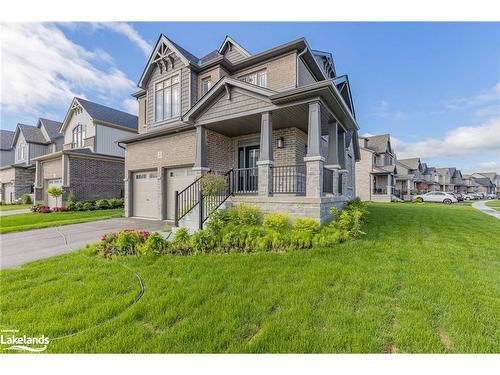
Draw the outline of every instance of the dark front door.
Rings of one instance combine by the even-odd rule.
[[[258,175],[257,162],[259,159],[260,151],[260,147],[257,145],[255,146],[240,147],[238,154],[238,174],[237,178],[238,184],[238,190],[241,192],[258,192]]]

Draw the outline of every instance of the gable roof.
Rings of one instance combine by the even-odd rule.
[[[355,112],[354,103],[352,98],[349,80],[347,75],[342,75],[344,76],[334,77],[333,81],[352,113],[354,118],[356,117]]]
[[[494,185],[488,177],[483,177],[485,178],[473,178],[475,182],[479,184],[480,185],[488,187]]]
[[[218,53],[222,55],[224,54],[229,45],[231,45],[235,47],[239,50],[241,54],[247,57],[251,56],[251,54],[243,47],[232,38],[229,36],[227,34],[223,42],[219,48]]]
[[[419,169],[419,165],[423,165],[420,162],[420,158],[409,158],[405,159],[398,159],[398,163],[399,162],[410,169],[414,169],[415,170]]]
[[[362,137],[367,141],[366,149],[367,148],[374,151],[378,153],[383,153],[387,151],[387,148],[390,143],[390,135],[388,134],[384,134],[382,135],[378,135],[366,137]]]
[[[12,143],[15,133],[16,132],[12,131],[0,129],[0,150],[8,150],[12,149]]]
[[[64,134],[60,132],[60,129],[62,125],[62,123],[57,121],[41,118],[40,118],[38,122],[37,126],[39,129],[42,124],[46,130],[49,137],[49,141],[53,141],[59,138],[64,137]]]
[[[436,168],[437,173],[439,174],[443,174],[447,173],[451,175],[450,176],[452,175],[450,168]]]
[[[24,138],[26,142],[47,145],[45,144],[51,143],[45,137],[42,132],[38,127],[30,125],[22,124],[17,124],[17,126],[14,137],[12,143],[13,147],[20,133],[22,133]]]
[[[87,112],[93,120],[110,124],[116,125],[136,131],[138,127],[138,117],[134,115],[115,109],[93,102],[84,99],[78,98],[74,98]]]

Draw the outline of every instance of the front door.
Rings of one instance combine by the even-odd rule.
[[[259,160],[260,152],[260,146],[256,145],[254,146],[240,147],[238,154],[238,168],[239,170],[237,178],[238,182],[238,190],[244,192],[257,192],[258,188],[258,176],[257,161]]]

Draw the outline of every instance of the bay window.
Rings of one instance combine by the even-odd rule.
[[[156,84],[155,87],[155,122],[171,119],[180,115],[180,85],[179,76],[174,76]]]
[[[84,144],[84,140],[86,136],[86,125],[82,124],[79,124],[73,129],[72,134],[72,138],[73,148],[82,148]]]

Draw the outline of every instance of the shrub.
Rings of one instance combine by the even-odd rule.
[[[83,201],[82,209],[86,211],[89,210],[95,210],[96,207],[95,206],[94,202],[90,201],[85,201],[84,203]]]
[[[38,209],[44,205],[39,204],[35,204],[37,205],[34,205],[30,208],[31,212],[38,212]]]
[[[62,212],[66,211],[65,207],[53,207],[52,210],[54,212]]]
[[[344,230],[341,229],[333,222],[328,225],[322,227],[318,234],[314,236],[313,241],[313,247],[332,247],[340,243],[345,241],[349,238],[349,234]]]
[[[110,204],[111,208],[120,208],[124,206],[124,199],[122,198],[111,198],[113,199],[109,199],[108,203]]]
[[[36,212],[41,213],[49,213],[53,211],[50,208],[50,207],[44,205],[40,205],[39,207],[38,205]]]
[[[287,229],[288,227],[289,229],[290,223],[289,216],[285,213],[272,213],[274,214],[265,215],[263,221],[263,226],[266,228],[273,229],[278,231],[282,231]]]
[[[415,197],[411,199],[411,202],[414,203],[422,203],[423,201],[424,200],[420,197]]]
[[[127,229],[118,233],[108,233],[102,236],[100,241],[96,246],[96,253],[106,257],[111,257],[117,255],[121,256],[126,255],[138,255],[140,249],[150,236],[149,232],[145,231],[138,231],[130,229]]]
[[[229,210],[227,209],[221,209],[223,210],[218,210],[213,213],[210,217],[210,219],[207,224],[207,230],[213,235],[219,237],[222,231],[227,225],[230,219]]]
[[[297,249],[308,249],[312,247],[314,235],[314,232],[310,231],[297,230],[295,229],[291,231],[290,236],[290,247]]]
[[[148,236],[144,243],[137,245],[137,255],[160,255],[168,253],[170,243],[165,239],[157,232]]]
[[[98,209],[109,209],[111,206],[108,200],[106,199],[100,199],[95,202],[95,208]]]
[[[82,202],[77,202],[76,204],[75,202],[74,209],[76,211],[83,211],[84,209],[84,203]]]
[[[226,188],[226,179],[221,174],[212,172],[204,175],[201,179],[201,187],[204,195],[209,196],[216,196],[223,192]]]
[[[23,194],[20,199],[21,204],[31,204],[32,202],[30,195],[26,194]]]
[[[263,216],[261,212],[258,208],[244,204],[240,205],[229,209],[229,220],[233,222],[234,224],[239,225],[258,225],[262,223]]]
[[[187,254],[191,253],[191,249],[190,236],[187,228],[179,228],[176,232],[170,246],[171,252],[175,254],[175,253],[182,254]]]
[[[313,234],[318,232],[320,227],[319,220],[313,218],[309,218],[305,217],[307,218],[298,218],[294,220],[293,225],[293,229],[297,231],[307,231],[313,233]]]
[[[216,242],[214,237],[210,231],[206,230],[199,230],[193,234],[190,238],[190,245],[194,254],[210,253],[216,246]]]

